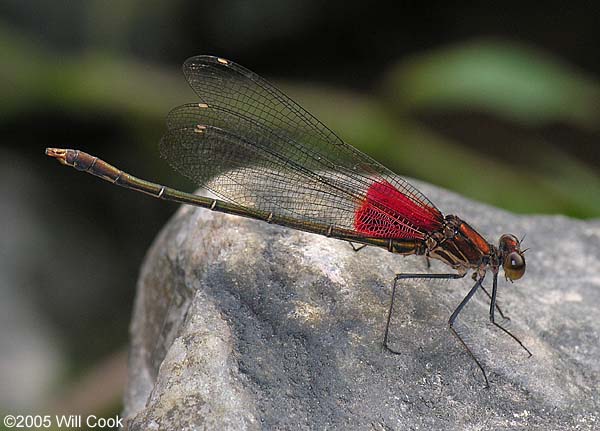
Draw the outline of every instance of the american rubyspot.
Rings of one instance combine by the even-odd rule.
[[[390,353],[400,354],[388,346],[389,327],[399,279],[460,279],[472,270],[475,283],[447,321],[450,329],[482,372],[487,387],[488,378],[482,365],[454,327],[457,316],[480,287],[490,298],[489,318],[493,324],[511,337],[532,356],[519,339],[495,321],[495,309],[504,317],[496,303],[499,268],[503,267],[506,278],[512,281],[522,278],[525,271],[525,259],[517,236],[506,234],[500,237],[498,246],[489,243],[468,224],[455,215],[444,216],[427,198],[405,180],[345,142],[313,116],[261,77],[229,60],[210,56],[196,56],[185,61],[183,70],[187,80],[202,101],[174,108],[167,117],[167,131],[160,144],[161,155],[180,173],[212,191],[223,200],[208,198],[184,192],[137,178],[97,158],[79,150],[48,148],[46,154],[64,164],[124,187],[163,199],[260,220],[355,243],[380,247],[401,255],[422,255],[445,262],[457,272],[440,274],[423,273],[397,274],[394,279],[383,344]],[[488,270],[492,273],[492,293],[488,293],[482,284]]]

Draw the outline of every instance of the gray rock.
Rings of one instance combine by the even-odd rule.
[[[141,272],[131,333],[130,376],[124,409],[129,430],[241,429],[495,429],[600,429],[600,221],[583,222],[559,216],[518,216],[468,200],[424,184],[417,184],[446,213],[459,214],[495,244],[501,233],[526,234],[527,274],[516,283],[500,283],[499,302],[512,320],[503,323],[534,353],[530,359],[514,341],[488,323],[488,298],[479,292],[459,317],[458,328],[488,372],[491,387],[486,390],[479,370],[447,329],[446,320],[472,284],[471,279],[444,281],[409,281],[402,285],[391,328],[391,344],[403,354],[395,355],[382,351],[381,342],[395,272],[449,272],[443,264],[434,262],[428,271],[423,258],[398,256],[371,246],[355,254],[348,243],[250,220],[188,207],[182,208],[161,233],[150,250]]]

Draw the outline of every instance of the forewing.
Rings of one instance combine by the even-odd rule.
[[[170,129],[161,141],[161,153],[175,169],[195,182],[204,186],[222,198],[242,206],[261,210],[275,215],[294,218],[310,224],[314,223],[354,230],[354,216],[360,197],[335,187],[327,176],[327,172],[317,173],[303,169],[279,154],[270,151],[271,141],[265,141],[263,137],[255,135],[250,139],[236,135],[231,132],[212,126],[201,126]]]
[[[309,113],[259,76],[230,61],[208,56],[199,56],[186,60],[183,70],[190,84],[201,99],[201,103],[181,106],[170,113],[167,120],[168,132],[162,142],[161,151],[174,167],[200,185],[207,186],[209,182],[213,191],[222,197],[236,203],[279,214],[292,215],[316,222],[359,231],[368,235],[391,237],[421,237],[424,230],[438,227],[442,215],[430,201],[408,183],[363,153],[348,145]],[[381,184],[389,184],[395,193],[381,198]]]

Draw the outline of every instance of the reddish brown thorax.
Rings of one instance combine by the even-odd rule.
[[[458,228],[460,233],[470,240],[470,242],[484,254],[486,255],[490,254],[491,250],[490,246],[486,240],[477,232],[469,225],[462,220]]]
[[[441,230],[431,233],[425,240],[428,256],[443,261],[459,271],[464,273],[470,268],[478,268],[487,257],[493,254],[494,248],[476,231],[469,225],[458,217],[453,215],[447,215],[444,220],[444,225]]]
[[[504,269],[506,278],[512,281],[521,278],[525,271],[525,260],[520,247],[520,242],[514,235],[506,234],[501,236],[498,247],[491,245],[474,229],[467,223],[455,215],[449,215],[444,218],[444,224],[442,229],[431,233],[425,240],[425,254],[432,258],[440,260],[462,273],[470,269],[476,269],[483,271],[489,267],[496,272],[501,265]]]

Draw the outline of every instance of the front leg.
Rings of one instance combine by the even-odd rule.
[[[514,335],[508,330],[496,322],[495,323],[495,319],[494,312],[496,307],[497,285],[498,272],[496,271],[493,276],[493,285],[491,297],[490,310],[489,314],[491,323],[508,335],[514,340],[528,353],[529,357],[533,355],[526,346]],[[500,310],[500,314],[504,317],[501,312]]]
[[[494,301],[496,310],[497,310],[503,319],[507,320],[511,320],[510,317],[506,316],[501,309],[497,302],[495,302]],[[487,295],[490,300],[492,300],[492,296],[482,284],[481,287],[481,288],[486,295]]]

